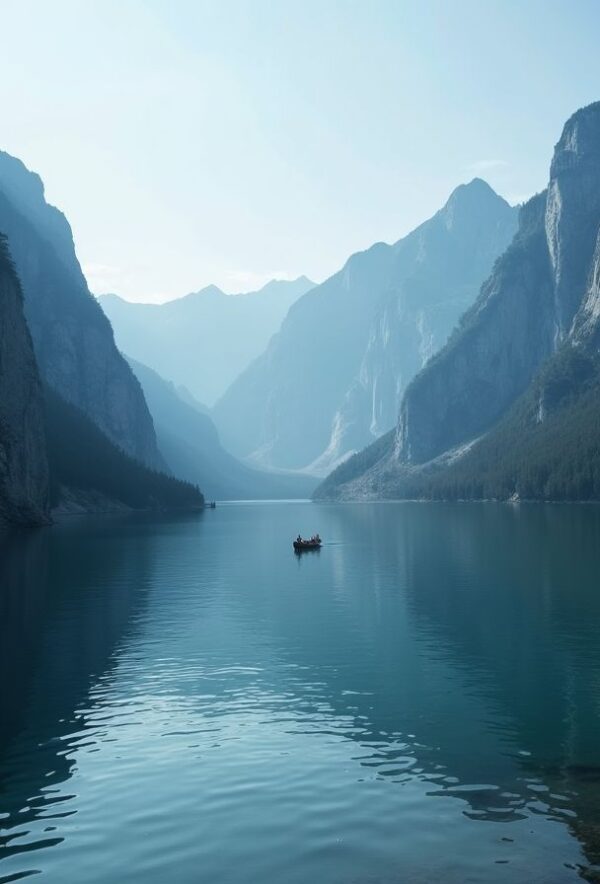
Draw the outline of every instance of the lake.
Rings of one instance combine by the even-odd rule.
[[[190,516],[77,518],[37,532],[4,538],[0,562],[0,883],[32,876],[46,884],[199,884],[416,884],[593,880],[600,861],[600,507],[473,504],[256,504],[225,505]],[[325,543],[320,551],[295,556],[290,545],[294,536],[319,531]]]

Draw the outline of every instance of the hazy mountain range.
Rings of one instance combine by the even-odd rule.
[[[31,524],[47,521],[52,507],[72,512],[126,508],[184,508],[203,504],[199,487],[220,498],[305,496],[312,488],[312,478],[274,468],[325,470],[374,437],[379,438],[339,465],[315,492],[320,499],[397,498],[600,499],[600,102],[579,110],[566,124],[555,150],[547,188],[517,212],[479,179],[458,188],[435,216],[393,246],[379,244],[350,258],[342,270],[317,287],[304,278],[239,297],[206,291],[157,308],[105,298],[104,305],[141,318],[130,334],[142,344],[147,314],[154,324],[149,349],[154,360],[161,358],[159,327],[163,322],[167,355],[187,353],[180,372],[166,380],[154,364],[128,363],[116,347],[109,321],[90,294],[76,257],[70,227],[60,212],[46,203],[41,180],[15,159],[0,152],[0,388],[0,520]],[[227,382],[221,357],[236,340],[240,372],[209,414],[196,397],[210,401]],[[267,472],[239,462],[234,454],[272,468]],[[250,349],[265,348],[249,365]],[[194,351],[189,342],[210,340],[207,344]]]
[[[128,302],[114,294],[100,295],[99,300],[114,329],[118,348],[132,358],[155,369],[162,377],[187,388],[198,401],[210,406],[222,395],[230,384],[265,348],[270,338],[279,328],[291,304],[314,285],[307,277],[302,276],[293,281],[273,280],[258,291],[228,296],[215,286],[210,286],[181,298],[160,305]]]
[[[521,208],[518,233],[483,286],[479,297],[446,347],[414,380],[404,396],[396,430],[337,469],[316,492],[322,497],[510,497],[552,499],[598,499],[600,493],[600,102],[579,110],[568,120],[553,154],[548,187]]]
[[[457,188],[440,212],[393,245],[378,243],[366,251],[353,255],[339,272],[300,298],[291,308],[280,330],[263,353],[231,386],[212,411],[226,445],[234,454],[264,465],[311,470],[324,475],[334,464],[391,428],[395,423],[402,394],[412,377],[443,344],[462,313],[473,303],[481,284],[516,231],[517,212],[479,178]]]

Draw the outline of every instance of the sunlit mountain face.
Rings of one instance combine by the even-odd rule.
[[[235,453],[264,465],[307,469],[323,476],[348,455],[360,449],[394,426],[403,392],[412,378],[444,343],[463,312],[470,307],[495,260],[509,244],[516,229],[517,213],[480,178],[457,188],[441,210],[394,246],[381,243],[351,257],[340,271],[297,301],[264,353],[233,384],[213,410],[224,441]]]

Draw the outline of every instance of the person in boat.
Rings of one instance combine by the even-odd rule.
[[[295,540],[299,543],[302,543],[302,538],[300,534],[300,532]]]
[[[320,544],[321,543],[321,539],[319,534],[317,533],[314,538],[315,541]]]

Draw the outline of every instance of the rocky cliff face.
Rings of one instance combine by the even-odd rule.
[[[403,391],[414,375],[444,343],[461,313],[471,304],[496,258],[511,240],[516,228],[516,211],[477,178],[469,184],[459,187],[436,215],[393,246],[380,243],[365,252],[352,256],[342,270],[299,300],[290,311],[279,334],[273,338],[266,352],[235,382],[213,411],[226,444],[236,453],[267,465],[307,469],[323,475],[337,462],[394,426]]]
[[[46,455],[42,393],[30,335],[25,321],[21,288],[10,259],[4,238],[0,237],[0,521],[29,524],[42,523],[48,520],[48,471]]]
[[[586,294],[581,307],[577,314],[573,324],[572,335],[573,342],[598,350],[600,346],[600,232],[599,230],[594,249]]]
[[[59,211],[46,203],[42,183],[38,176],[28,171],[19,160],[0,152],[0,229],[7,235],[11,251],[23,289],[26,314],[40,371],[45,381],[69,401],[86,413],[109,438],[129,454],[148,465],[159,467],[162,463],[156,444],[152,421],[139,384],[115,345],[110,324],[89,291],[75,254],[71,231],[67,221]]]
[[[435,362],[414,381],[403,402],[398,429],[395,454],[398,460],[422,464],[452,447],[485,432],[527,386],[543,359],[549,356],[571,334],[578,309],[586,304],[589,317],[588,281],[593,274],[594,254],[600,223],[600,103],[578,112],[567,122],[552,161],[547,191],[534,199],[522,210],[517,240],[503,256],[471,314],[466,317],[462,331]]]
[[[521,210],[519,234],[499,261],[492,276],[484,285],[477,303],[464,318],[459,331],[445,349],[413,382],[407,392],[401,407],[395,446],[395,456],[400,461],[412,464],[426,462],[448,449],[485,431],[528,384],[540,363],[552,350],[556,334],[556,314],[553,303],[552,274],[544,228],[546,198],[545,194],[535,198]]]
[[[453,459],[494,426],[529,385],[545,359],[565,346],[598,348],[600,332],[600,102],[578,111],[566,124],[554,152],[547,191],[533,198],[521,211],[517,237],[496,265],[473,308],[466,314],[457,333],[437,357],[432,360],[410,385],[402,402],[396,434],[384,452],[379,452],[375,464],[364,458],[368,469],[347,470],[340,485],[334,474],[327,483],[333,496],[402,494],[403,479],[435,460]],[[539,420],[544,421],[544,407],[540,402]]]

